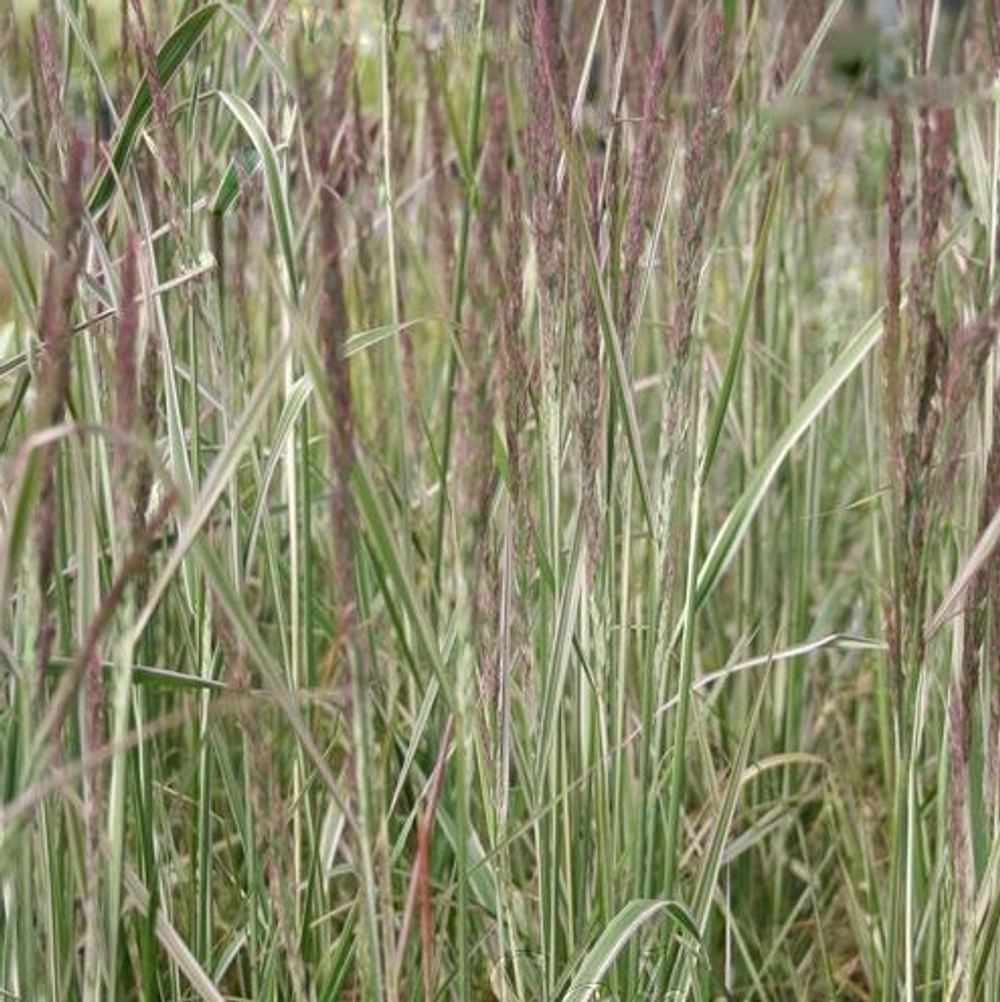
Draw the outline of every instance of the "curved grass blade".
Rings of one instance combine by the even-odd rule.
[[[731,349],[708,435],[706,451],[699,476],[704,484],[712,464],[721,433],[743,351],[746,330],[752,306],[756,295],[779,195],[783,189],[785,167],[783,161],[771,183],[763,218],[759,231],[743,298],[741,304]]]
[[[365,351],[381,343],[394,337],[397,333],[401,335],[415,327],[435,319],[432,315],[404,321],[398,325],[388,324],[361,331],[347,338],[343,348],[343,356],[347,358]]]
[[[689,913],[682,905],[675,901],[637,899],[626,904],[611,921],[585,956],[563,998],[563,1002],[586,1002],[595,996],[599,989],[601,979],[642,926],[665,913],[691,937],[700,942],[696,925]]]
[[[698,692],[706,691],[716,684],[755,669],[803,657],[812,653],[825,650],[868,651],[884,652],[887,646],[884,641],[846,633],[833,633],[814,640],[741,661],[726,667],[702,674],[692,683],[693,691]],[[676,693],[656,710],[655,717],[658,718],[676,707],[681,699]],[[637,728],[632,736],[637,738],[640,732]]]
[[[882,312],[880,308],[856,333],[838,357],[797,408],[790,422],[761,464],[750,477],[745,491],[735,504],[715,537],[698,574],[695,602],[697,608],[703,604],[732,560],[771,484],[788,455],[849,378],[858,368],[880,339],[882,332]],[[675,630],[675,640],[683,627],[680,621]]]
[[[993,554],[1000,539],[1000,510],[992,518],[971,552],[961,566],[946,594],[925,629],[925,640],[929,641],[956,610],[959,600],[980,571]]]
[[[97,215],[109,202],[141,130],[152,109],[152,89],[149,81],[145,78],[138,87],[113,146],[109,163],[105,164],[93,186],[87,203],[88,213]],[[182,21],[161,47],[156,59],[157,75],[161,86],[165,87],[176,74],[187,57],[201,39],[222,4],[210,2]]]
[[[223,996],[203,967],[199,963],[184,939],[165,913],[162,907],[157,906],[155,912],[155,925],[156,937],[165,953],[185,976],[191,988],[203,1002],[223,1002]],[[150,904],[150,894],[138,874],[130,868],[126,868],[123,874],[123,882],[132,904],[142,913],[148,912]]]
[[[298,282],[293,249],[292,230],[286,190],[282,180],[276,152],[265,127],[256,111],[239,95],[219,91],[219,97],[232,113],[254,146],[262,161],[269,201],[285,265],[292,303],[298,306]]]
[[[313,392],[313,381],[305,374],[295,382],[286,396],[270,447],[268,457],[260,483],[256,502],[250,518],[248,538],[244,551],[244,570],[248,574],[253,555],[256,551],[257,540],[266,511],[270,488],[285,451],[289,439],[293,433],[302,410]]]
[[[786,428],[756,471],[750,476],[746,489],[731,510],[715,538],[699,572],[697,583],[696,608],[701,606],[729,565],[767,491],[786,457],[883,336],[883,312],[880,308],[857,331],[831,366],[799,405]],[[943,254],[953,245],[967,221],[963,218],[942,241],[938,253]],[[678,640],[684,624],[679,621],[674,630],[673,641]],[[905,307],[908,299],[904,294],[900,307]]]

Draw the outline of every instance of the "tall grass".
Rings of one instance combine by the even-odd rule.
[[[995,87],[1000,29],[991,8],[921,2],[881,27],[854,4],[528,0],[518,3],[122,3],[115,18],[82,0],[48,0],[0,12],[0,527],[0,782],[0,989],[6,998],[393,999],[1000,999],[1000,747],[996,310],[1000,137]]]

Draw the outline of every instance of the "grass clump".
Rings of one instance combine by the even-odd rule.
[[[996,19],[978,7],[924,2],[880,22],[860,4],[640,3],[598,0],[399,4],[123,3],[114,15],[81,0],[46,0],[0,16],[0,313],[0,765],[0,989],[12,998],[389,999],[999,999],[997,577],[997,222]]]

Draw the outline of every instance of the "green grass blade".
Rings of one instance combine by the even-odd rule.
[[[104,166],[93,184],[87,203],[88,212],[93,215],[100,213],[109,202],[124,171],[133,148],[153,106],[151,83],[145,78],[138,87],[112,148],[109,164]],[[222,4],[210,3],[200,8],[180,23],[164,43],[156,57],[157,76],[162,87],[166,87],[177,73],[190,53],[201,40]]]
[[[179,968],[184,974],[191,988],[202,1002],[224,1002],[224,997],[205,970],[200,965],[176,927],[164,913],[161,908],[157,908],[155,921],[157,937],[165,953]],[[137,908],[143,911],[149,910],[150,894],[137,874],[126,866],[123,874],[123,883],[127,894]]]
[[[704,482],[711,467],[722,430],[742,356],[746,329],[759,284],[771,229],[776,213],[776,208],[783,188],[784,172],[784,162],[781,163],[776,177],[771,184],[763,218],[757,238],[750,270],[740,309],[726,368],[708,433],[706,451],[701,468],[700,479]]]
[[[731,510],[712,543],[699,571],[696,598],[698,607],[703,604],[732,560],[769,488],[789,453],[802,438],[879,341],[882,333],[882,311],[879,310],[857,331],[824,375],[814,386],[796,410],[787,426],[762,462],[750,477],[746,488]]]
[[[263,164],[268,198],[284,262],[291,300],[294,305],[298,302],[298,279],[294,251],[291,220],[286,188],[283,181],[276,151],[264,124],[257,113],[249,103],[238,95],[220,91],[218,96],[232,113],[253,145]]]
[[[224,683],[218,680],[200,677],[186,672],[156,666],[142,665],[133,665],[130,670],[134,682],[165,690],[188,690],[197,691],[201,690],[224,691],[226,687]],[[63,657],[52,657],[49,662],[51,669],[64,669],[70,666],[71,659]],[[116,669],[112,661],[101,661],[100,666],[104,673],[110,675]]]
[[[572,638],[576,623],[583,585],[581,573],[584,531],[583,519],[578,519],[574,535],[573,546],[563,588],[558,614],[555,640],[550,657],[550,665],[545,677],[535,759],[536,777],[540,780],[551,764],[550,756],[556,732],[556,720],[564,691],[572,647]]]
[[[667,900],[639,900],[630,901],[618,912],[585,955],[569,987],[563,996],[563,1002],[588,1002],[598,994],[602,978],[621,953],[644,926],[662,916],[668,917],[684,932],[697,942],[699,938],[696,924],[687,910],[678,902]]]
[[[947,592],[925,628],[925,636],[928,640],[935,635],[953,613],[960,599],[984,565],[992,556],[1000,539],[1000,510],[994,515],[955,575]]]

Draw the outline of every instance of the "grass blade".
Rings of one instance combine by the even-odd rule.
[[[645,925],[663,916],[669,917],[685,933],[697,942],[699,938],[696,924],[687,910],[678,902],[666,900],[639,900],[630,901],[617,913],[584,957],[569,987],[563,997],[563,1002],[588,1002],[598,994],[602,978],[621,953]]]
[[[796,410],[790,422],[761,463],[750,477],[746,488],[731,510],[712,543],[699,571],[696,598],[697,606],[703,604],[734,557],[739,546],[748,531],[753,518],[785,459],[877,344],[882,334],[882,311],[878,310],[851,339],[824,375],[815,385]]]
[[[283,182],[276,152],[265,127],[258,114],[248,102],[238,95],[220,91],[218,96],[232,113],[253,145],[263,164],[269,203],[285,267],[291,301],[295,306],[298,302],[298,280],[286,186]]]
[[[145,78],[138,87],[113,145],[109,164],[105,165],[93,183],[87,203],[88,213],[96,216],[105,208],[114,193],[118,180],[124,172],[132,150],[153,107],[152,86]],[[221,3],[208,3],[182,21],[164,43],[156,57],[157,74],[160,86],[166,87],[177,73],[191,52],[201,40],[221,6]]]

